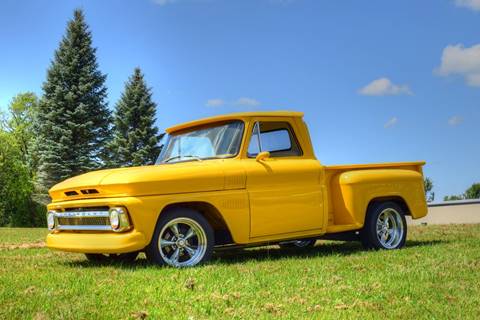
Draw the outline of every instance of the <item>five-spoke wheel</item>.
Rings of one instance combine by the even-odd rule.
[[[211,256],[213,250],[214,238],[214,234],[212,229],[208,222],[202,215],[195,211],[187,208],[179,208],[163,213],[157,224],[154,237],[146,250],[147,258],[153,262],[164,266],[164,264],[176,267],[188,267],[197,265],[208,260]]]
[[[388,201],[386,202],[382,202],[372,205],[368,210],[363,230],[361,232],[361,240],[365,247],[375,249],[397,249],[403,247],[405,243],[407,231],[407,227],[403,209],[400,206],[393,202]]]

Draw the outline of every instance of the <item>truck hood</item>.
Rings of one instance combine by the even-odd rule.
[[[139,196],[180,193],[220,190],[224,189],[224,173],[221,164],[223,160],[200,161],[155,165],[94,171],[67,179],[53,186],[49,191],[53,202],[89,198],[135,196]]]

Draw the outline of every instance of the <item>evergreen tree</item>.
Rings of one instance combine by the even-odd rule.
[[[44,94],[41,100],[36,123],[38,132],[36,147],[39,157],[39,165],[38,184],[45,190],[63,179],[103,166],[105,157],[105,146],[110,136],[110,127],[111,115],[106,102],[107,90],[104,83],[106,78],[99,70],[96,58],[96,49],[92,47],[92,36],[88,26],[85,21],[83,11],[76,9],[74,13],[74,18],[68,22],[66,33],[55,52],[54,58],[47,72],[47,78],[43,85]]]
[[[133,75],[129,78],[125,86],[125,90],[116,106],[114,117],[114,124],[113,139],[110,145],[112,166],[135,166],[149,164],[153,164],[160,151],[158,144],[161,137],[158,133],[158,129],[155,125],[156,104],[152,100],[151,90],[147,85],[144,79],[144,76],[139,68],[135,68]]]

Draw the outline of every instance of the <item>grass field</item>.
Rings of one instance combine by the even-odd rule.
[[[143,257],[132,264],[94,264],[87,262],[82,255],[55,252],[39,247],[47,231],[39,229],[0,229],[0,319],[84,319],[88,318],[125,319],[181,319],[234,318],[243,319],[286,318],[413,319],[480,319],[480,225],[454,225],[450,226],[426,226],[410,228],[406,249],[394,251],[363,251],[358,243],[318,242],[315,248],[304,251],[280,249],[274,246],[217,254],[209,265],[188,269],[161,268],[148,264]]]

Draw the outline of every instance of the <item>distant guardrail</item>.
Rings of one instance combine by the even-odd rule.
[[[463,200],[453,200],[449,201],[435,202],[427,203],[428,207],[437,207],[444,206],[461,205],[478,204],[480,203],[480,199],[467,199]]]

